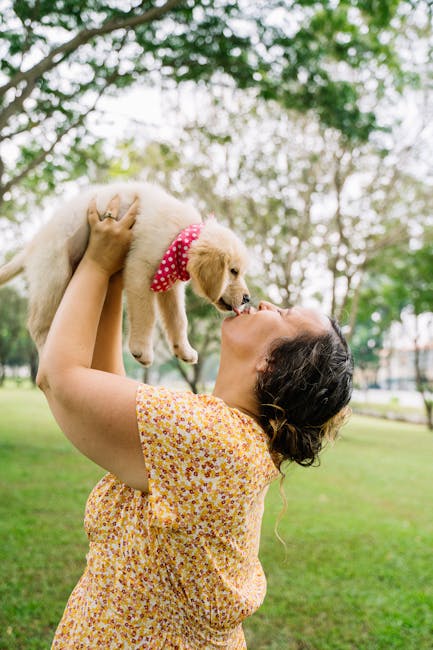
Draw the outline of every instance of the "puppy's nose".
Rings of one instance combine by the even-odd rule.
[[[250,296],[248,294],[244,294],[242,298],[242,303],[240,304],[246,304],[250,302]]]

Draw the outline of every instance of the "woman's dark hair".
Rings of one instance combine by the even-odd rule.
[[[278,466],[287,459],[304,466],[314,465],[318,460],[318,455],[325,441],[334,438],[349,413],[346,407],[351,397],[352,390],[353,358],[349,347],[337,323],[331,319],[332,330],[320,336],[302,335],[294,339],[279,339],[274,342],[268,354],[266,369],[260,373],[256,386],[256,394],[260,409],[260,422],[269,437],[271,452],[275,452],[278,459]]]

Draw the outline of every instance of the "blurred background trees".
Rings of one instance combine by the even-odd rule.
[[[412,78],[399,52],[399,34],[407,29],[421,29],[413,19],[414,3],[394,0],[352,2],[325,0],[313,3],[308,0],[289,1],[271,0],[265,3],[225,0],[169,0],[157,4],[144,0],[138,4],[123,0],[113,5],[96,0],[66,3],[61,0],[35,2],[3,2],[0,32],[0,133],[2,148],[0,159],[0,204],[5,216],[18,218],[17,206],[23,207],[23,191],[33,199],[56,190],[60,182],[85,174],[89,148],[95,152],[96,141],[89,127],[89,116],[96,113],[103,99],[121,92],[134,85],[158,85],[169,88],[189,82],[209,86],[233,84],[242,89],[253,89],[256,97],[277,101],[282,109],[313,110],[323,124],[336,128],[350,139],[366,140],[378,124],[374,103],[362,101],[366,84],[377,98],[388,88],[399,89]]]
[[[2,287],[0,291],[0,387],[4,383],[7,367],[13,370],[15,377],[18,381],[23,378],[23,370],[35,384],[37,368],[37,353],[34,345],[25,327],[27,307],[27,303],[25,297],[13,287]]]
[[[175,194],[195,203],[204,215],[211,212],[243,236],[251,252],[250,282],[253,296],[286,303],[306,302],[319,303],[343,323],[356,357],[359,383],[378,373],[390,326],[410,310],[417,315],[432,312],[433,272],[429,257],[433,222],[431,210],[432,176],[432,50],[431,7],[429,2],[350,0],[241,2],[211,1],[116,3],[116,7],[84,0],[77,5],[58,2],[6,3],[0,21],[0,229],[4,254],[19,246],[59,197],[91,182],[136,178],[159,182]],[[214,373],[219,339],[219,315],[188,292],[191,339],[200,352],[200,365],[190,369],[171,359],[159,341],[159,362],[149,373],[157,382],[163,373],[177,373],[194,390],[202,390]],[[108,107],[110,97],[129,97],[135,111],[126,126],[118,127]],[[431,376],[423,370],[422,351],[414,377],[427,409],[431,399]],[[151,87],[162,113],[156,123],[149,123],[145,96],[133,93]],[[17,329],[6,317],[9,294],[1,294],[3,331],[18,339]],[[129,373],[143,372],[135,362],[128,360]]]

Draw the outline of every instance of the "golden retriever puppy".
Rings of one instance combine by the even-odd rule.
[[[0,269],[0,284],[4,284],[21,271],[25,272],[29,288],[29,331],[39,350],[44,344],[54,315],[73,272],[85,250],[89,234],[87,210],[90,201],[95,196],[98,212],[102,217],[109,200],[118,193],[121,200],[119,215],[123,215],[137,195],[140,205],[133,231],[133,241],[125,263],[124,280],[130,326],[129,345],[132,354],[145,367],[153,362],[152,335],[158,310],[171,351],[179,358],[189,363],[197,362],[197,354],[188,341],[184,296],[185,280],[191,279],[193,290],[222,311],[237,310],[250,299],[244,276],[248,256],[244,245],[232,232],[212,218],[203,223],[199,213],[191,206],[178,200],[157,186],[138,182],[130,182],[91,187],[69,202],[61,206],[24,249]]]

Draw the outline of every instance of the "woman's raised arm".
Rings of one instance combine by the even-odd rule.
[[[123,376],[92,368],[92,363],[101,364],[102,340],[98,340],[98,330],[104,322],[103,309],[106,302],[110,277],[121,270],[131,241],[131,231],[139,204],[135,201],[121,220],[109,218],[100,221],[94,201],[89,209],[89,221],[91,228],[89,245],[68,286],[55,316],[41,357],[37,381],[46,396],[51,409],[63,432],[82,453],[132,487],[147,491],[147,475],[140,445],[136,418],[135,405],[137,383]],[[116,216],[119,207],[114,198],[107,208]]]

